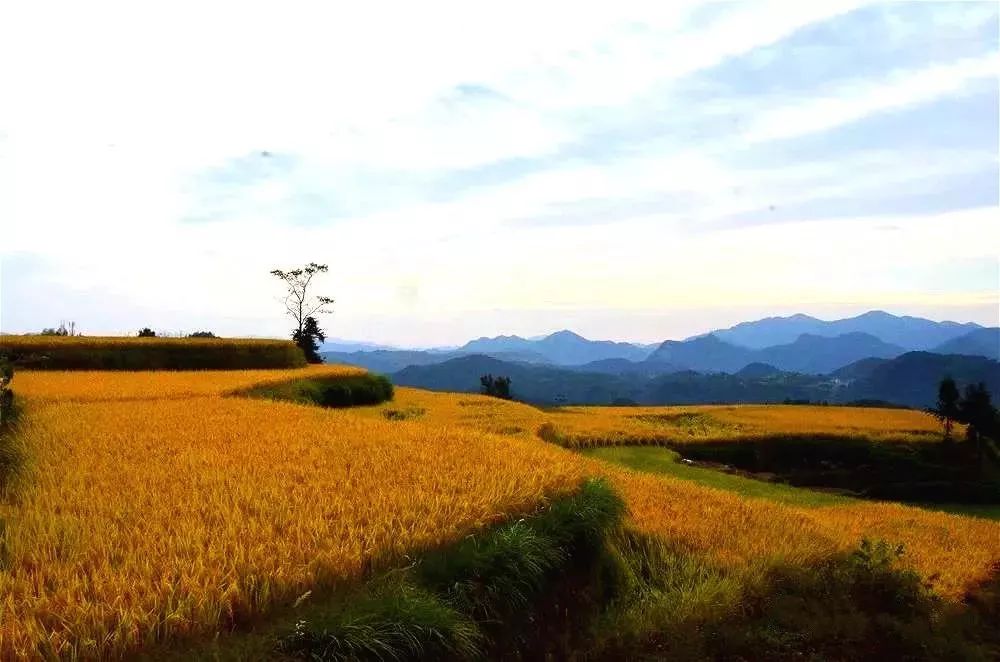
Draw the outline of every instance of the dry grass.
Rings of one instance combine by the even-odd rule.
[[[399,387],[394,403],[357,410],[333,410],[224,396],[258,382],[351,371],[331,366],[305,370],[177,373],[18,373],[14,385],[26,403],[22,439],[30,451],[30,465],[14,501],[0,507],[6,526],[0,574],[0,657],[125,657],[152,642],[210,633],[291,603],[307,591],[357,577],[369,565],[416,548],[452,542],[474,528],[572,489],[587,475],[608,475],[627,499],[634,527],[680,544],[751,581],[773,562],[802,562],[854,547],[866,535],[905,543],[908,561],[952,600],[969,584],[985,577],[1000,554],[1000,524],[895,505],[867,503],[813,509],[742,497],[688,482],[625,471],[540,441],[536,430],[547,421],[574,438],[615,432],[627,440],[685,419],[668,417],[696,410],[738,430],[809,429],[812,414],[817,430],[860,430],[889,437],[931,427],[916,413],[798,407],[609,409],[580,408],[555,413],[474,395],[440,394]],[[408,420],[387,421],[381,412],[394,407],[424,411]]]
[[[305,359],[300,349],[289,340],[266,339],[101,337],[21,335],[0,334],[0,355],[13,355],[27,358],[35,370],[197,370],[209,369],[232,370],[256,368],[283,369],[305,366]]]

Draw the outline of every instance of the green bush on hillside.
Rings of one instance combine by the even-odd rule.
[[[328,407],[344,407],[373,405],[392,400],[394,393],[394,388],[389,379],[381,375],[364,374],[356,376],[339,378],[325,383],[321,390],[321,398],[318,404]]]

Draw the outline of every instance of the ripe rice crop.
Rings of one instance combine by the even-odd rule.
[[[292,341],[265,339],[92,337],[72,336],[0,335],[0,355],[30,356],[32,369],[55,370],[186,370],[217,369],[290,368],[304,366],[306,361],[300,349]]]
[[[862,437],[876,441],[896,441],[917,442],[941,440],[940,423],[927,413],[915,410],[791,405],[714,405],[647,407],[571,407],[543,410],[524,404],[471,394],[438,393],[399,387],[394,406],[424,407],[429,412],[422,418],[442,424],[457,424],[494,432],[510,431],[514,428],[529,436],[536,436],[542,426],[546,426],[550,440],[571,448],[599,446],[676,443],[687,441],[728,441],[780,436]]]
[[[1000,556],[1000,524],[891,504],[865,503],[809,508],[744,497],[682,480],[627,471],[540,441],[537,428],[548,422],[569,436],[617,432],[624,438],[657,425],[695,419],[654,418],[691,412],[693,408],[581,409],[550,412],[487,397],[398,389],[393,404],[341,411],[230,395],[261,382],[356,373],[357,369],[325,366],[285,371],[100,373],[18,372],[14,385],[25,405],[20,436],[30,458],[13,500],[0,506],[4,529],[0,570],[0,657],[126,657],[153,643],[214,633],[288,606],[305,593],[351,581],[414,550],[454,542],[472,530],[574,489],[585,476],[607,476],[627,500],[631,526],[676,544],[749,583],[776,563],[802,563],[855,547],[864,535],[906,544],[904,561],[932,580],[940,595],[956,600],[970,583],[983,579]],[[807,429],[811,408],[779,408],[728,413],[700,407],[728,425],[764,430],[771,424]],[[916,429],[910,419],[869,417],[860,424],[867,433]],[[844,428],[853,409],[817,419],[817,429]],[[420,413],[392,421],[381,413],[390,408]]]
[[[209,374],[154,375],[173,397],[102,401],[98,387],[111,386],[110,397],[127,396],[126,384],[149,385],[126,373],[103,376],[89,401],[54,402],[42,398],[46,378],[53,377],[57,390],[66,388],[63,375],[20,373],[16,379],[32,382],[21,435],[30,453],[30,467],[14,501],[0,509],[6,528],[4,563],[0,576],[0,658],[46,656],[119,657],[155,641],[215,631],[293,601],[307,591],[358,577],[369,564],[418,548],[446,543],[507,513],[531,508],[542,499],[571,491],[582,479],[579,462],[563,462],[563,451],[541,444],[453,429],[413,426],[403,430],[342,411],[220,395],[246,379],[246,372],[208,380],[218,395],[193,395],[180,384]]]

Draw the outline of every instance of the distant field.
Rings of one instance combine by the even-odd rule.
[[[425,410],[423,418],[441,424],[461,424],[502,433],[520,432],[537,433],[551,441],[570,448],[624,445],[658,445],[691,441],[727,441],[784,436],[824,436],[910,442],[937,441],[941,435],[940,424],[930,415],[916,410],[804,405],[716,405],[648,407],[566,407],[543,410],[525,404],[487,399],[477,395],[440,393],[400,387],[396,404]]]
[[[74,337],[19,335],[0,335],[0,355],[23,356],[34,370],[172,370],[288,368],[305,366],[305,359],[300,349],[292,341],[263,339],[104,337]]]
[[[404,554],[457,541],[476,529],[575,490],[585,476],[606,476],[628,503],[630,528],[673,544],[748,587],[775,564],[805,564],[854,548],[866,536],[905,544],[904,563],[922,573],[947,600],[958,601],[970,585],[987,577],[1000,554],[1000,524],[887,503],[849,501],[805,504],[741,494],[676,477],[626,470],[543,441],[537,434],[543,427],[571,446],[608,439],[656,443],[657,439],[819,431],[884,438],[931,438],[934,421],[916,412],[809,407],[579,408],[551,411],[475,395],[434,393],[398,387],[394,401],[377,406],[340,410],[232,396],[233,392],[266,382],[356,374],[353,368],[322,366],[289,371],[175,372],[17,372],[13,386],[25,406],[19,439],[29,458],[11,499],[0,506],[5,528],[0,588],[0,657],[127,657],[154,644],[208,636],[287,609],[302,595],[355,581],[371,568],[401,562]]]

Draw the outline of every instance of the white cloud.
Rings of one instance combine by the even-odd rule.
[[[918,71],[895,72],[888,80],[871,80],[860,83],[854,82],[821,97],[806,100],[767,112],[751,123],[745,138],[752,142],[765,142],[828,130],[874,114],[904,108],[961,92],[968,83],[980,79],[996,79],[1000,74],[1000,57],[994,52],[985,57],[967,58],[953,63],[931,66]]]
[[[983,234],[976,250],[996,239],[982,208],[969,217],[865,218],[719,231],[713,222],[779,200],[786,205],[823,195],[852,197],[892,184],[995,167],[995,157],[964,149],[936,150],[901,167],[892,151],[770,166],[732,166],[731,151],[746,146],[724,133],[676,139],[656,124],[605,159],[572,152],[596,128],[643,129],[642,122],[665,112],[699,119],[677,83],[686,77],[839,16],[855,4],[776,3],[704,8],[658,2],[477,4],[465,3],[173,3],[154,8],[127,2],[41,2],[4,5],[0,27],[0,220],[4,254],[38,255],[45,271],[18,283],[18,272],[5,272],[4,290],[21,303],[31,287],[87,304],[89,329],[122,330],[128,315],[160,314],[180,326],[210,320],[229,333],[280,333],[285,323],[274,311],[269,269],[312,259],[331,263],[330,287],[338,299],[338,318],[360,330],[386,314],[425,320],[460,316],[463,311],[625,309],[635,314],[687,301],[731,306],[750,298],[778,305],[843,300],[855,287],[886,297],[914,297],[878,267],[889,251],[895,269],[932,269],[936,259],[975,260],[965,244],[944,246],[934,223]],[[717,99],[712,113],[732,102],[750,114],[748,140],[765,141],[826,130],[886,110],[962,93],[966,82],[996,75],[996,54],[840,86],[821,99]],[[232,188],[205,175],[262,150],[289,157],[290,166]],[[455,173],[509,160],[541,163],[536,170],[429,193],[427,181],[444,188]],[[863,277],[830,281],[821,275],[845,270],[838,252],[864,259]],[[4,302],[4,314],[24,330],[57,322],[25,308],[12,315]],[[577,213],[596,219],[590,226],[530,223]],[[890,244],[870,228],[888,223],[905,228]],[[116,315],[92,308],[103,294],[115,301]],[[673,195],[685,201],[674,208],[655,204]],[[226,223],[191,223],[198,212]],[[296,206],[313,200],[307,224]]]

